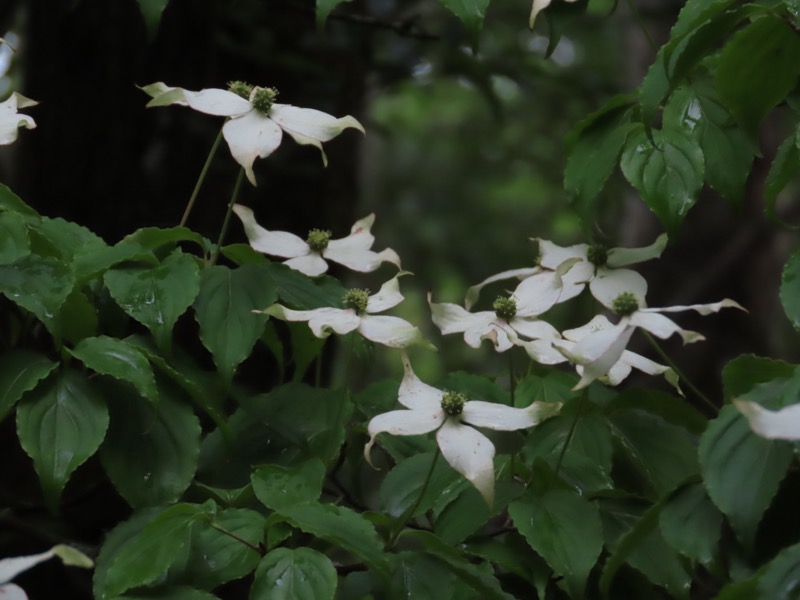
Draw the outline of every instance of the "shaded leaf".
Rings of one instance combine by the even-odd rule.
[[[328,557],[310,548],[279,548],[272,551],[263,558],[258,566],[250,595],[251,600],[268,599],[273,600],[332,600],[336,592],[337,582],[336,570]]]
[[[325,467],[322,462],[317,459],[312,459],[296,467],[284,467],[277,465],[270,465],[262,466],[254,472],[251,478],[253,489],[257,498],[267,507],[278,511],[303,502],[312,502],[318,500],[322,490],[322,486],[325,475]]]
[[[30,350],[20,349],[11,351],[0,356],[0,422],[25,393],[35,388],[39,382],[50,374],[57,365],[45,357]]]

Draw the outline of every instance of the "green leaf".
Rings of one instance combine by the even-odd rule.
[[[721,535],[722,516],[709,499],[703,486],[699,484],[690,484],[677,492],[666,502],[660,514],[659,523],[661,533],[664,538],[674,549],[690,559],[698,561],[708,567],[713,559],[715,551]]]
[[[556,573],[564,577],[570,594],[574,598],[582,598],[589,573],[598,559],[603,546],[603,535],[601,523],[596,507],[575,492],[564,490],[551,490],[540,494],[530,494],[510,504],[509,514],[514,524],[535,551],[542,556]]]
[[[212,515],[210,523],[198,522],[193,526],[188,552],[171,566],[168,581],[183,582],[202,589],[211,590],[226,582],[245,576],[258,566],[261,555],[253,548],[239,540],[243,540],[256,547],[263,542],[266,519],[256,511],[242,509],[227,509]]]
[[[756,139],[759,125],[768,112],[784,99],[795,86],[800,75],[800,37],[787,22],[776,14],[768,14],[756,19],[744,29],[736,34],[720,53],[716,72],[719,95],[752,138]]]
[[[487,537],[475,538],[464,543],[460,547],[470,554],[480,557],[496,565],[501,569],[528,581],[534,585],[540,598],[545,598],[547,585],[553,574],[551,569],[541,557],[533,551],[522,536],[512,531],[498,539],[494,537]]]
[[[79,371],[63,370],[26,394],[17,409],[17,431],[20,443],[25,451],[32,459],[42,487],[46,504],[52,512],[57,512],[59,499],[62,491],[74,470],[94,454],[104,438],[109,422],[108,410],[101,396],[90,381]]]
[[[699,143],[705,158],[706,178],[710,186],[739,208],[744,200],[745,184],[757,149],[749,137],[736,123],[728,111],[722,104],[710,81],[696,78],[690,87],[680,88],[673,93],[664,111],[664,122],[676,127],[681,127],[695,136]]]
[[[751,548],[761,518],[777,491],[793,458],[792,445],[786,442],[766,440],[753,434],[745,417],[738,412],[735,407],[729,405],[724,407],[700,439],[699,456],[705,486],[712,501],[728,518],[736,534],[746,547]],[[773,398],[779,396],[785,385],[785,379],[755,386],[751,392],[740,397],[745,400],[758,401],[763,398]]]
[[[109,268],[120,263],[128,261],[144,263],[153,266],[157,266],[159,262],[153,253],[143,246],[133,243],[121,242],[115,246],[93,247],[86,249],[79,249],[74,256],[73,267],[78,281],[84,282],[103,273]]]
[[[792,600],[797,598],[798,584],[800,577],[800,544],[796,544],[790,547],[785,548],[771,561],[763,568],[761,576],[758,581],[758,590],[760,598],[772,600]]]
[[[203,515],[202,509],[198,506],[186,504],[177,504],[163,511],[146,525],[139,535],[131,538],[125,542],[115,555],[113,562],[106,571],[100,599],[113,598],[132,588],[150,584],[159,579],[182,554],[188,546],[191,538],[191,529],[197,519]]]
[[[465,25],[473,50],[477,49],[480,31],[482,27],[485,16],[486,10],[489,4],[489,0],[439,0],[441,4],[453,12]]]
[[[71,263],[78,252],[91,252],[108,247],[101,238],[86,228],[75,223],[59,218],[51,219],[44,216],[39,226],[31,230],[31,237],[33,246],[39,246],[36,250],[40,253],[58,258],[67,263]]]
[[[60,308],[57,316],[53,323],[52,330],[55,337],[60,337],[65,341],[71,344],[76,344],[85,338],[96,335],[98,326],[98,317],[95,307],[90,301],[86,294],[76,287],[71,292]]]
[[[177,251],[168,257],[157,267],[115,267],[105,273],[104,281],[116,303],[130,316],[144,325],[152,332],[160,348],[165,349],[170,347],[172,329],[177,320],[193,302],[199,291],[199,269],[194,259],[190,256]]]
[[[458,485],[447,489],[436,502],[435,509],[440,511],[435,520],[434,532],[444,543],[455,544],[460,543],[477,531],[493,516],[503,512],[508,504],[519,497],[525,490],[515,482],[501,480],[496,482],[494,503],[491,511],[482,497],[475,487],[464,483],[459,478]],[[454,499],[448,497],[453,494],[452,490],[459,495]]]
[[[785,266],[782,275],[780,290],[780,297],[785,313],[796,330],[800,330],[800,251],[790,257]]]
[[[427,485],[424,495],[415,510],[410,516],[412,518],[425,512],[444,497],[451,496],[451,500],[455,498],[454,493],[459,488],[460,476],[439,456],[431,473],[432,461],[437,454],[427,452],[415,455],[398,463],[387,475],[381,484],[379,492],[382,511],[393,517],[400,517],[418,501],[423,488]]]
[[[185,227],[177,227],[165,229],[154,227],[147,227],[138,230],[124,238],[123,242],[138,244],[150,250],[154,250],[165,247],[172,248],[177,242],[188,241],[192,242],[205,251],[209,251],[212,246],[210,241],[197,233]],[[165,0],[146,0],[145,1],[157,2]]]
[[[20,214],[13,212],[0,212],[0,265],[9,265],[29,255],[30,253],[30,243],[26,224],[24,219]]]
[[[670,128],[665,125],[662,130],[652,132],[652,141],[647,135],[643,127],[636,128],[627,139],[620,163],[621,168],[626,178],[641,194],[645,202],[661,221],[671,236],[675,235],[681,222],[695,202],[704,180],[704,160],[702,151],[695,140],[682,129]]]
[[[278,511],[303,502],[312,502],[318,500],[322,491],[322,486],[325,475],[325,465],[317,459],[312,459],[296,467],[284,467],[277,465],[268,465],[258,468],[253,474],[251,480],[256,497],[267,507]]]
[[[0,422],[25,393],[35,388],[39,382],[50,374],[57,365],[42,355],[29,350],[21,349],[11,351],[0,356]]]
[[[616,167],[620,153],[627,137],[634,127],[631,121],[632,114],[629,96],[619,97],[624,103],[611,109],[604,107],[600,116],[596,113],[587,118],[592,121],[584,126],[585,119],[576,126],[580,131],[575,141],[568,149],[567,162],[564,174],[564,186],[567,191],[573,194],[578,205],[585,210],[592,206],[596,198],[602,191],[606,182]]]
[[[348,2],[352,0],[316,0],[316,18],[318,27],[321,29],[324,25],[331,12],[340,4],[347,1]]]
[[[158,402],[159,397],[154,374],[150,363],[141,351],[125,341],[105,336],[85,338],[73,349],[68,352],[77,358],[89,368],[99,373],[133,384],[142,396],[153,402]]]
[[[579,379],[572,374],[558,371],[552,371],[543,376],[533,374],[526,377],[518,383],[515,393],[515,407],[526,407],[535,401],[554,403],[559,402],[565,403],[578,397],[580,392],[571,391]]]
[[[200,338],[203,344],[212,354],[215,364],[226,382],[230,382],[238,365],[249,356],[256,342],[262,334],[267,317],[262,314],[254,314],[253,311],[266,308],[277,300],[277,293],[265,266],[247,265],[233,270],[223,266],[217,266],[207,269],[202,273],[199,293],[194,303],[196,318],[200,328]]]
[[[780,193],[792,180],[800,174],[800,127],[794,132],[788,136],[778,148],[765,181],[764,197],[765,213],[770,220],[783,226],[797,229],[798,225],[790,225],[781,220],[777,214],[775,206]]]
[[[170,0],[138,0],[140,9],[148,32],[148,36],[150,40],[154,39],[157,33],[162,14]]]
[[[200,443],[200,423],[188,405],[175,399],[166,387],[159,387],[160,401],[156,404],[145,401],[129,387],[109,380],[108,395],[114,400],[109,403],[111,419],[108,435],[99,455],[110,479],[121,496],[134,508],[176,501],[191,482],[197,467]]]
[[[406,530],[401,537],[419,541],[424,545],[428,553],[438,559],[457,577],[468,585],[472,591],[478,594],[481,600],[511,600],[515,598],[504,591],[495,577],[474,565],[458,550],[446,544],[430,532],[418,530]]]
[[[695,435],[700,435],[705,429],[709,420],[697,410],[687,404],[684,400],[672,395],[655,390],[632,389],[616,395],[608,404],[608,412],[631,410],[640,410],[659,417],[672,424],[684,429]]]
[[[34,314],[51,332],[57,327],[56,315],[73,288],[74,282],[71,270],[63,261],[50,257],[44,258],[34,255],[30,255],[9,266],[0,266],[0,291],[11,301]]]
[[[609,417],[612,433],[627,456],[652,486],[656,496],[660,497],[674,489],[680,483],[697,472],[697,461],[695,444],[688,432],[684,429],[671,424],[657,416],[638,410],[613,412]]]
[[[27,218],[27,222],[32,223],[39,223],[40,217],[38,213],[24,202],[5,185],[0,184],[0,209],[12,212],[17,213]]]
[[[289,507],[285,507],[278,511],[284,518],[294,526],[344,549],[379,571],[386,570],[386,561],[382,544],[372,524],[360,514],[346,507],[329,504],[307,502]]]
[[[391,555],[391,576],[388,592],[388,600],[440,600],[452,598],[454,593],[453,576],[443,565],[434,558],[418,552],[401,552]]]
[[[274,287],[276,287],[281,300],[299,309],[311,309],[323,307],[339,307],[346,292],[339,281],[329,276],[322,276],[313,279],[280,263],[268,263],[265,270],[272,278]]]
[[[441,384],[441,388],[465,394],[470,399],[487,401],[500,404],[510,405],[510,395],[503,388],[493,381],[484,376],[463,372],[454,372],[448,374]]]
[[[740,355],[729,362],[723,369],[722,376],[724,395],[725,400],[729,401],[749,391],[758,384],[768,382],[774,379],[783,378],[789,378],[794,374],[795,366],[779,360],[751,355]]]
[[[210,593],[187,586],[164,586],[152,589],[144,590],[139,592],[118,597],[116,600],[219,600],[218,597]]]
[[[328,557],[310,548],[278,548],[265,556],[258,565],[250,596],[252,600],[266,599],[275,600],[332,600],[335,596],[337,584],[337,571]]]

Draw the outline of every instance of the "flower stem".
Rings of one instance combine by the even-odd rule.
[[[227,232],[233,208],[236,202],[244,175],[244,169],[240,169],[226,213],[217,243],[210,261],[209,266],[215,265],[218,258]]]
[[[221,129],[214,142],[191,195],[179,224],[179,228],[185,226],[189,216],[205,178],[213,158],[220,144],[223,137]]]
[[[440,454],[440,450],[437,445],[429,470],[419,494],[414,504],[407,509],[401,516],[388,542],[388,547],[392,547],[408,521],[412,516],[419,506],[427,490],[433,474],[438,458]]]
[[[627,3],[639,27],[643,32],[650,46],[654,52],[658,52],[658,48],[655,43],[655,42],[645,24],[641,15],[635,6],[632,0],[626,0],[626,4]]]
[[[661,358],[677,375],[679,380],[683,381],[692,392],[715,413],[719,411],[718,407],[702,392],[692,383],[660,346],[650,333],[640,328],[649,342],[653,347]]]
[[[583,407],[583,403],[587,395],[585,390],[578,401],[579,403],[572,423],[559,455],[554,471],[553,478],[551,479],[550,486],[554,482],[558,475],[568,448],[574,435]]]
[[[263,557],[265,553],[264,550],[259,546],[231,532],[212,521],[209,521],[209,526],[239,542],[253,550],[257,552]]]

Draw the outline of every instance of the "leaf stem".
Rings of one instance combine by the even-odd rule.
[[[702,392],[686,376],[652,336],[650,333],[640,328],[649,342],[653,347],[661,358],[677,375],[679,380],[683,381],[692,392],[715,413],[719,412],[719,408]]]
[[[213,521],[209,521],[209,526],[214,529],[226,535],[248,547],[253,550],[257,552],[263,557],[266,551],[258,545],[251,542],[239,536],[217,524]]]
[[[208,171],[213,158],[220,144],[223,137],[222,131],[221,129],[214,142],[204,165],[202,169],[186,207],[178,227],[185,226],[189,216]]]
[[[229,202],[219,237],[210,261],[209,266],[214,266],[216,263],[220,253],[227,231],[229,225],[233,207],[236,203],[241,185],[244,175],[244,170],[242,167],[239,171],[231,198],[230,202]]]
[[[558,475],[568,448],[574,435],[583,407],[583,403],[586,399],[587,393],[585,390],[578,401],[579,404],[576,410],[576,413],[561,450],[555,467],[553,477],[551,480],[550,485],[554,482]]]
[[[419,506],[427,490],[433,474],[440,452],[438,445],[432,459],[431,464],[423,485],[417,498],[414,504],[407,509],[401,516],[387,544],[389,547],[393,546],[409,519],[411,518]]]

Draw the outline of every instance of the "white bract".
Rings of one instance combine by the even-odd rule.
[[[529,19],[529,25],[530,29],[534,29],[535,21],[537,16],[540,11],[545,9],[551,4],[552,0],[533,0],[531,13]],[[565,2],[572,3],[578,0],[564,0]]]
[[[494,496],[494,474],[493,461],[495,449],[491,441],[473,427],[486,428],[501,431],[511,431],[531,427],[556,414],[561,408],[561,403],[547,403],[536,401],[526,408],[522,409],[488,402],[467,400],[462,394],[440,390],[424,383],[415,376],[407,357],[404,353],[402,357],[405,373],[399,389],[398,401],[409,410],[398,410],[378,415],[371,419],[368,425],[369,440],[364,449],[366,460],[371,463],[370,452],[378,434],[387,433],[394,435],[418,435],[436,431],[436,439],[442,454],[447,462],[475,486],[491,508]]]
[[[394,251],[388,248],[378,253],[370,250],[375,238],[370,231],[376,217],[373,213],[355,223],[351,229],[350,235],[342,239],[330,240],[330,232],[321,230],[312,230],[305,241],[292,233],[267,230],[256,223],[252,209],[236,204],[233,209],[242,222],[251,247],[261,253],[287,258],[284,264],[309,276],[321,275],[329,269],[326,260],[334,261],[358,272],[370,272],[376,270],[384,262],[389,262],[400,268],[400,259]]]
[[[733,300],[725,299],[716,303],[656,308],[645,308],[644,298],[633,291],[621,292],[613,301],[603,297],[601,302],[622,316],[619,322],[587,333],[576,343],[553,340],[553,345],[575,364],[582,366],[582,377],[577,387],[584,387],[593,381],[609,374],[611,370],[622,358],[629,340],[636,329],[641,328],[662,340],[678,333],[686,344],[706,339],[699,333],[681,328],[669,318],[660,313],[679,312],[691,310],[705,316],[729,306],[745,310]]]
[[[783,408],[777,411],[771,411],[752,401],[734,400],[733,402],[736,407],[748,420],[751,428],[757,435],[769,439],[788,440],[792,441],[800,440],[800,404],[794,404]]]
[[[323,163],[327,166],[327,159],[321,144],[334,138],[347,128],[354,128],[364,132],[363,126],[352,116],[337,118],[318,110],[298,107],[274,102],[278,92],[272,88],[257,87],[239,82],[231,82],[229,90],[211,88],[195,92],[157,82],[141,88],[153,98],[146,106],[151,107],[176,104],[190,107],[200,112],[230,118],[223,126],[223,135],[235,160],[243,167],[250,182],[256,186],[252,165],[256,157],[265,158],[277,149],[281,142],[283,132],[289,134],[297,143],[316,146],[322,153]]]
[[[382,285],[378,293],[370,296],[366,290],[349,290],[345,296],[343,309],[327,307],[310,310],[292,310],[279,304],[275,304],[260,312],[287,321],[306,321],[315,336],[319,338],[328,337],[332,331],[341,335],[356,331],[369,340],[392,348],[403,348],[413,345],[422,345],[434,349],[423,337],[418,328],[404,320],[393,316],[375,315],[397,305],[404,299],[399,290],[398,277],[406,273],[401,273]]]
[[[5,101],[0,104],[0,145],[7,145],[12,143],[18,138],[18,128],[23,127],[28,129],[32,129],[36,127],[35,121],[30,117],[26,115],[18,113],[18,109],[24,108],[37,105],[38,103],[15,92]]]
[[[478,349],[483,339],[490,339],[498,352],[503,352],[515,345],[519,345],[520,338],[552,340],[560,337],[556,329],[548,323],[537,318],[553,306],[557,302],[562,290],[561,271],[541,271],[523,280],[509,297],[501,297],[496,300],[492,311],[481,311],[473,313],[458,305],[450,303],[433,303],[429,301],[433,321],[440,329],[443,335],[462,333],[467,344]]]
[[[664,375],[665,379],[676,388],[678,392],[682,394],[679,385],[678,376],[672,368],[655,362],[629,350],[623,350],[619,358],[601,378],[607,384],[615,386],[622,382],[631,372],[635,368],[650,375]],[[573,353],[577,345],[588,336],[603,331],[614,330],[615,326],[603,315],[597,315],[587,324],[578,328],[562,331],[563,340],[558,340],[555,344],[566,354]],[[577,373],[583,377],[574,389],[579,390],[591,383],[591,379],[585,376],[585,366],[579,363],[576,367]],[[612,331],[611,337],[617,333]]]
[[[65,545],[57,545],[48,551],[39,554],[7,558],[0,560],[0,600],[27,600],[27,596],[22,588],[9,582],[19,574],[42,562],[49,560],[54,557],[59,557],[65,565],[86,568],[93,567],[93,561],[76,549]]]

